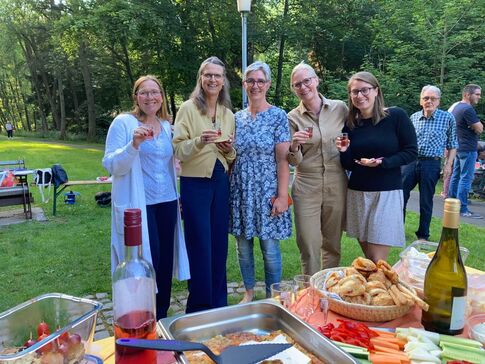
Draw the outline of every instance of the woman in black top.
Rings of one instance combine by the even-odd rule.
[[[399,108],[385,108],[383,95],[377,79],[370,72],[360,72],[353,75],[348,83],[349,116],[343,131],[348,133],[350,142],[348,146],[342,146],[339,137],[336,142],[343,167],[351,172],[348,186],[347,205],[347,236],[357,238],[366,257],[375,261],[387,258],[391,246],[403,246],[405,242],[404,226],[402,212],[403,204],[402,181],[400,167],[409,163],[417,158],[417,144],[415,130],[405,111]]]

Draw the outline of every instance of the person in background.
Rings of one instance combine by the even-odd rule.
[[[8,139],[12,139],[13,137],[13,128],[14,130],[13,124],[9,121],[7,121],[6,125],[5,123],[5,128],[7,132],[7,137]]]
[[[404,219],[406,214],[406,206],[414,186],[419,185],[419,204],[420,208],[419,227],[415,234],[418,240],[427,241],[430,234],[429,230],[431,221],[433,206],[433,199],[436,185],[440,177],[441,161],[445,148],[448,152],[448,157],[443,169],[443,178],[450,176],[452,171],[452,162],[456,153],[456,149],[458,145],[456,135],[456,123],[452,114],[439,108],[441,92],[437,86],[427,85],[422,88],[420,96],[420,103],[422,110],[415,113],[410,117],[416,132],[418,148],[418,159],[403,167]]]
[[[235,114],[236,134],[234,145],[238,155],[230,179],[231,190],[230,209],[230,232],[236,237],[238,260],[246,291],[241,303],[250,302],[254,297],[255,274],[254,269],[254,238],[258,237],[263,256],[266,288],[266,297],[270,297],[270,285],[281,281],[282,263],[279,240],[291,237],[291,216],[288,204],[289,167],[286,157],[290,139],[287,116],[283,110],[268,103],[265,96],[271,85],[271,72],[268,64],[258,61],[248,66],[243,77],[243,86],[248,94],[249,107]]]
[[[405,111],[397,107],[385,108],[384,99],[380,85],[375,76],[368,72],[358,72],[351,77],[348,83],[349,114],[344,131],[348,133],[349,144],[342,145],[341,139],[337,138],[336,145],[340,152],[340,157],[343,167],[351,172],[349,182],[347,196],[347,236],[357,239],[366,257],[376,262],[380,259],[386,260],[391,246],[403,246],[405,242],[404,223],[400,212],[404,207],[401,167],[415,160],[417,156],[417,144],[415,130]]]
[[[338,151],[335,146],[335,139],[341,132],[349,110],[343,101],[328,99],[318,92],[319,80],[313,68],[309,64],[301,63],[294,67],[291,76],[291,88],[300,100],[300,104],[288,114],[292,139],[287,160],[296,167],[295,176],[292,187],[297,244],[299,248],[303,273],[312,275],[324,268],[338,267],[340,263],[341,243],[342,231],[344,227],[347,186],[347,177],[341,165]]]
[[[113,272],[118,264],[124,260],[124,210],[128,208],[139,208],[142,212],[142,256],[154,266],[158,291],[156,297],[157,320],[166,317],[170,304],[172,275],[182,280],[189,279],[188,259],[182,232],[181,219],[179,209],[176,177],[173,150],[171,142],[172,136],[170,123],[166,120],[167,112],[165,94],[158,79],[154,76],[148,75],[139,78],[135,83],[133,89],[133,108],[131,112],[118,115],[113,121],[108,131],[103,165],[112,177],[112,215],[111,238],[111,267]]]
[[[181,166],[180,188],[185,234],[190,264],[191,278],[188,285],[189,294],[186,309],[187,313],[225,306],[227,302],[226,262],[228,251],[229,189],[228,169],[237,155],[231,143],[234,132],[234,116],[231,110],[229,91],[229,84],[224,63],[216,57],[210,57],[201,64],[198,72],[196,85],[189,99],[182,104],[176,116],[173,143],[176,157],[180,160]]]
[[[483,131],[483,125],[480,121],[474,108],[478,103],[481,97],[481,87],[472,83],[464,87],[462,95],[462,100],[453,108],[452,113],[456,120],[457,129],[458,147],[457,154],[454,162],[453,173],[451,179],[448,193],[449,197],[459,198],[461,202],[461,207],[460,212],[462,217],[477,219],[483,219],[482,215],[472,212],[468,208],[468,196],[474,176],[475,168],[475,163],[478,155],[477,150],[478,140],[480,135]]]

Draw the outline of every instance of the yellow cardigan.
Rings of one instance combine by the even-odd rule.
[[[211,178],[216,159],[219,159],[227,171],[231,163],[235,160],[236,154],[234,148],[228,153],[223,153],[213,144],[204,145],[201,141],[200,136],[204,130],[212,129],[212,119],[207,115],[202,115],[192,100],[187,100],[181,106],[176,117],[174,135],[172,141],[176,158],[180,159],[182,169],[181,176],[190,177],[202,177]],[[235,123],[232,111],[219,104],[217,110],[216,120],[220,121],[223,138],[234,134],[235,130]]]

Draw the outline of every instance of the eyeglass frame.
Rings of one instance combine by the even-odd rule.
[[[207,80],[211,80],[213,79],[217,81],[223,80],[224,76],[223,74],[205,73],[201,75],[203,76],[202,77]]]
[[[162,95],[162,94],[161,90],[139,90],[141,91],[137,91],[136,94],[137,96],[146,97],[152,96],[154,97],[158,97]]]
[[[421,100],[426,101],[430,101],[435,102],[441,99],[439,98],[441,97],[429,96],[428,96],[421,97]]]
[[[309,87],[311,84],[313,79],[317,77],[314,76],[309,77],[302,79],[304,80],[295,83],[291,85],[293,89],[295,89],[300,90],[303,86]]]
[[[265,80],[259,79],[258,80],[251,78],[249,78],[243,81],[243,82],[252,87],[255,85],[257,85],[257,87],[261,88],[269,82],[270,82],[269,80]]]
[[[370,95],[369,94],[372,89],[376,89],[378,87],[373,86],[371,87],[363,87],[359,89],[350,90],[349,92],[352,97],[357,97],[359,94],[360,93],[364,96]]]

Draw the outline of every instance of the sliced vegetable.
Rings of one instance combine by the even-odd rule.
[[[465,360],[474,363],[481,364],[485,363],[485,350],[478,348],[452,343],[443,342],[439,345],[443,348],[442,356],[454,360]]]
[[[482,344],[479,342],[475,340],[460,337],[445,335],[440,335],[440,343],[447,343],[458,344],[471,347],[481,348]]]

